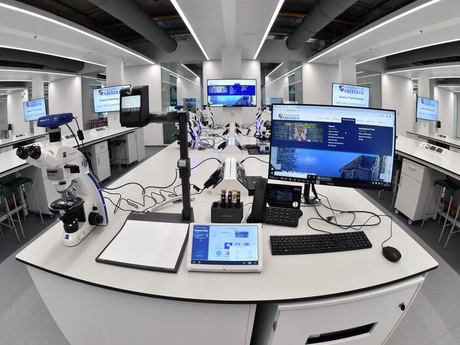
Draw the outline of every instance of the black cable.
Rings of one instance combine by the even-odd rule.
[[[246,160],[250,159],[254,159],[258,160],[263,163],[268,164],[268,162],[261,159],[255,156],[251,155],[252,156],[249,156],[244,159],[239,163],[243,164]]]

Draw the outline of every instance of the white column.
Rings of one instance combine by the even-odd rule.
[[[106,81],[106,85],[109,86],[121,85],[124,84],[124,61],[121,59],[111,59],[106,62],[106,73],[107,77]],[[114,128],[121,128],[119,117],[119,112],[109,112],[108,115],[108,126]]]
[[[43,76],[34,76],[32,80],[32,99],[35,99],[44,97],[44,81],[42,77]],[[46,129],[42,127],[37,127],[37,123],[35,120],[33,123],[33,133],[36,134],[45,133]]]
[[[338,61],[339,69],[339,80],[338,82],[342,83],[355,85],[356,83],[356,60],[355,58],[347,57],[340,57]]]

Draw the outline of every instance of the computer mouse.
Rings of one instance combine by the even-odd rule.
[[[390,246],[386,246],[382,248],[382,253],[384,257],[388,260],[392,262],[396,262],[401,259],[402,256],[399,250],[394,247]]]

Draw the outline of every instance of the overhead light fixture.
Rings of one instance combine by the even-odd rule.
[[[257,57],[262,47],[265,42],[266,38],[267,37],[270,30],[284,2],[284,0],[279,0],[277,5],[271,18],[265,32],[253,58],[253,60],[257,59]],[[174,0],[170,0],[172,1]]]
[[[165,70],[166,71],[172,75],[172,76],[176,77],[181,78],[188,81],[189,82],[201,87],[201,84],[191,80],[172,71],[162,66],[161,69]]]
[[[330,48],[309,60],[308,63],[314,62],[316,60],[347,44],[372,32],[378,29],[391,23],[404,17],[417,11],[441,1],[442,0],[431,0],[419,6],[413,8],[400,14],[381,23],[367,30],[366,30],[359,34],[346,40],[339,44]]]
[[[272,85],[270,84],[274,83],[283,78],[285,78],[292,75],[295,71],[302,67],[302,65],[299,66],[288,72],[278,78],[267,84],[265,84],[265,86]]]
[[[76,76],[76,73],[70,73],[60,72],[48,71],[29,69],[24,69],[0,68],[0,72],[5,72],[24,73],[39,74],[43,74],[61,76],[70,76],[68,77]]]
[[[371,75],[367,75],[356,77],[356,79],[361,79],[368,78],[372,77],[381,76],[381,74],[369,74]]]
[[[201,43],[193,29],[190,23],[183,12],[178,3],[177,0],[171,0],[171,2],[177,11],[184,22],[191,33],[202,52],[207,60],[209,60],[209,58]]]
[[[412,68],[400,69],[392,71],[386,71],[385,74],[395,74],[412,72],[417,71],[430,70],[437,69],[452,68],[456,68],[460,67],[460,64],[452,64],[448,65],[430,66],[421,67],[417,68]],[[435,78],[446,78],[442,76],[438,76],[436,77],[432,77]]]
[[[190,73],[194,75],[198,78],[200,78],[198,75],[185,65],[183,64],[180,65],[183,67],[190,72]]]
[[[278,69],[284,64],[282,63],[281,63],[276,67],[271,71],[271,72],[266,75],[266,78],[269,77]]]
[[[91,38],[108,45],[120,50],[126,53],[136,57],[142,60],[151,64],[156,64],[152,60],[141,55],[120,45],[111,42],[105,39],[70,25],[54,19],[45,16],[32,11],[10,5],[4,3],[0,3],[0,7],[1,7],[18,12],[41,19],[48,22],[55,24],[70,30],[74,31]],[[66,57],[76,60],[81,60],[79,59],[70,57]],[[51,54],[47,53],[48,55],[59,56],[57,55]]]

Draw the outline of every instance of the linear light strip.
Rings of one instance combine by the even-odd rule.
[[[302,65],[301,65],[297,67],[281,76],[271,82],[267,84],[264,85],[267,86],[272,84],[283,78],[284,78],[290,75],[298,69],[302,67]]]
[[[253,60],[256,60],[261,49],[265,42],[267,36],[284,2],[284,0],[279,0],[279,1],[270,20],[265,32],[260,43],[256,52],[253,58]]]
[[[51,18],[45,16],[31,11],[2,3],[0,3],[0,7],[1,7],[35,17],[46,21],[63,27],[79,33],[106,44],[111,46],[122,51],[145,61],[151,64],[155,64],[153,61],[145,57],[127,49],[119,45],[113,43],[102,38],[72,26]],[[47,54],[50,55],[55,55],[53,54]]]
[[[7,72],[24,73],[43,74],[55,75],[62,76],[76,76],[76,73],[69,73],[57,72],[47,71],[27,69],[12,69],[0,68],[0,72]]]
[[[451,68],[456,68],[460,67],[460,64],[455,64],[453,65],[449,65],[433,66],[429,66],[418,68],[413,68],[401,69],[393,71],[388,71],[384,73],[386,74],[399,74],[399,73],[419,71],[436,69]]]
[[[187,18],[186,17],[184,13],[180,7],[177,1],[178,0],[171,0],[171,2],[177,11],[184,22],[191,33],[202,52],[207,60],[209,60],[209,58],[201,43]]]
[[[337,49],[363,36],[391,23],[426,7],[427,7],[432,5],[442,0],[431,0],[431,1],[416,7],[412,9],[402,13],[371,28],[339,44],[334,47],[332,47],[324,52],[309,60],[308,63],[314,62],[316,60],[327,54],[328,54]]]
[[[162,67],[160,68],[168,72],[172,75],[176,77],[181,78],[185,80],[189,81],[189,82],[199,86],[201,86],[201,84],[195,82],[172,71],[164,67]]]
[[[270,73],[266,75],[266,77],[270,77],[270,75],[271,75],[284,64],[282,63],[281,62],[278,66],[273,69]]]
[[[190,73],[194,75],[198,78],[200,78],[198,75],[185,65],[183,64],[180,65],[183,67],[190,72]]]

